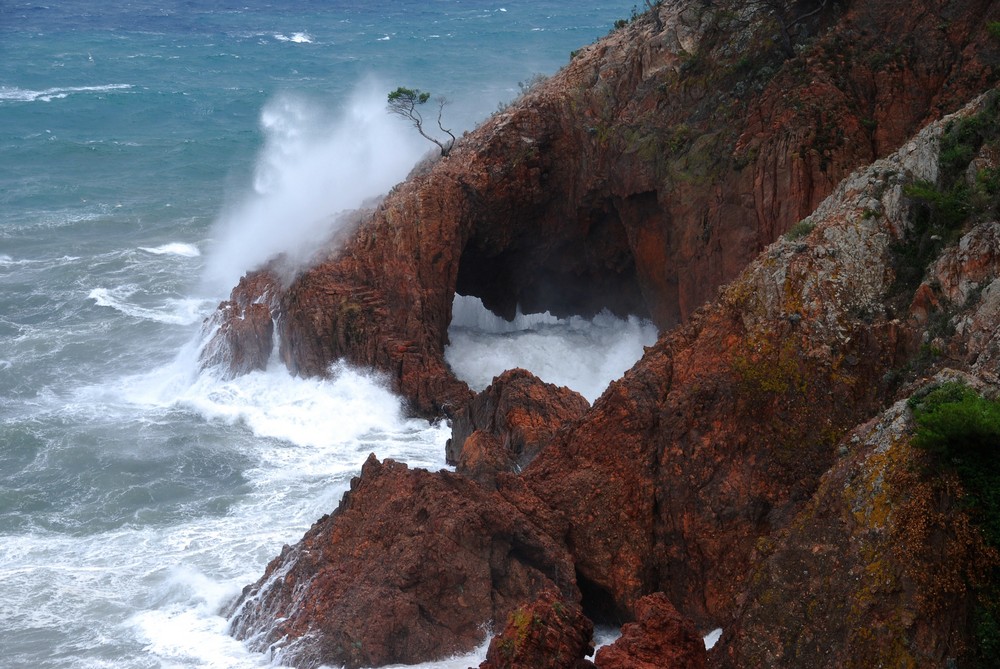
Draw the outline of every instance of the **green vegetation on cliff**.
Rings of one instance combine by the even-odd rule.
[[[917,427],[913,443],[933,455],[935,465],[948,473],[956,473],[965,491],[963,501],[971,518],[981,530],[988,544],[995,549],[1000,548],[1000,436],[1000,402],[984,398],[968,386],[955,382],[942,384],[927,393],[915,395],[909,402]],[[972,614],[975,641],[978,647],[970,650],[974,666],[991,666],[1000,653],[1000,570],[994,565],[989,572],[970,584],[977,592],[977,604]]]

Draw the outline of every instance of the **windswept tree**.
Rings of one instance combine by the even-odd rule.
[[[442,141],[428,134],[424,128],[424,119],[418,109],[430,100],[430,93],[423,92],[418,89],[400,87],[388,94],[388,111],[409,120],[423,137],[437,145],[440,149],[442,156],[447,156],[455,143],[456,137],[450,130],[443,127],[442,122],[443,109],[447,101],[442,97],[434,99],[438,103],[437,124],[440,130],[449,136],[450,140]]]

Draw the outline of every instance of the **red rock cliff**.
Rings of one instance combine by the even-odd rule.
[[[985,34],[993,3],[969,0],[930,3],[874,2],[708,3],[674,0],[577,53],[564,69],[462,139],[447,158],[425,167],[396,189],[363,221],[345,246],[294,278],[275,301],[282,358],[294,373],[317,375],[339,358],[385,371],[418,413],[435,414],[466,402],[469,391],[453,377],[442,359],[454,292],[477,295],[495,312],[511,316],[516,308],[585,315],[606,307],[616,312],[650,315],[663,330],[685,320],[724,282],[732,279],[760,250],[814,208],[850,170],[892,150],[923,124],[962,103],[991,79],[998,45]],[[254,303],[256,281],[237,288],[233,303]]]
[[[602,306],[651,313],[663,327],[682,319],[586,412],[567,419],[521,474],[489,473],[489,489],[453,474],[431,474],[370,462],[339,510],[271,564],[264,578],[245,592],[234,630],[261,648],[282,637],[299,664],[417,661],[478,642],[477,625],[521,611],[537,628],[511,618],[490,659],[530,667],[530,648],[581,651],[579,610],[599,622],[639,620],[607,662],[679,652],[655,631],[724,628],[722,642],[707,658],[709,666],[943,666],[963,653],[970,600],[960,581],[983,542],[954,498],[960,491],[915,477],[907,410],[894,402],[927,383],[921,376],[949,364],[984,388],[996,382],[1000,293],[996,221],[972,218],[960,243],[940,249],[922,285],[906,283],[905,249],[922,243],[912,186],[937,181],[942,121],[904,142],[908,131],[949,107],[991,78],[998,47],[984,32],[998,12],[991,3],[816,3],[742,6],[728,12],[698,4],[665,3],[658,22],[647,16],[583,52],[555,81],[484,125],[453,152],[391,193],[343,250],[295,279],[280,297],[282,356],[298,372],[319,373],[338,355],[388,370],[420,411],[463,405],[471,393],[450,375],[441,357],[454,290],[476,294],[500,313],[519,303],[580,314]],[[552,294],[542,265],[580,280],[586,291]],[[952,559],[944,586],[918,572]],[[794,233],[765,245],[806,213]],[[487,411],[486,433],[506,429]],[[990,164],[994,140],[974,158]],[[890,153],[842,179],[853,165]],[[387,615],[387,602],[402,602],[400,616]],[[443,547],[462,546],[461,560]]]

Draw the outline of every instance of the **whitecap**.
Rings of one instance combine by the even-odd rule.
[[[140,250],[157,255],[177,255],[185,257],[197,257],[201,255],[200,250],[195,245],[186,243],[177,242],[174,242],[155,247],[139,247]]]
[[[137,290],[136,286],[129,285],[111,289],[103,288],[92,289],[88,295],[88,299],[93,299],[97,306],[108,307],[134,318],[175,325],[190,325],[198,322],[204,318],[207,310],[216,301],[205,298],[167,298],[162,307],[158,309],[143,307],[127,301]]]
[[[390,41],[391,39],[392,38],[388,35],[384,35],[383,37],[379,38],[377,38],[377,41]]]
[[[313,41],[312,37],[305,32],[295,32],[290,36],[280,33],[276,33],[273,35],[274,39],[282,42],[303,43],[312,43]]]
[[[108,85],[73,87],[63,87],[51,88],[39,91],[6,86],[0,86],[0,101],[32,102],[37,101],[49,102],[55,99],[65,98],[74,93],[98,92],[107,92],[132,88],[131,84],[108,84]]]

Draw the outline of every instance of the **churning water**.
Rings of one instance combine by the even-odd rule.
[[[230,381],[196,369],[199,325],[246,269],[280,251],[302,259],[342,211],[392,187],[427,149],[404,123],[384,113],[385,92],[401,84],[447,95],[454,129],[468,129],[518,92],[517,81],[555,71],[575,49],[604,33],[633,3],[399,1],[391,3],[147,0],[119,3],[66,0],[46,4],[11,0],[0,6],[0,667],[257,667],[271,662],[228,637],[219,607],[262,573],[265,563],[335,505],[369,452],[433,469],[443,467],[448,426],[410,419],[377,376],[340,366],[330,380],[294,379],[278,366]],[[546,358],[564,357],[559,346],[591,347],[596,369],[604,346],[631,346],[635,358],[653,333],[646,324],[603,320],[588,336],[586,323],[535,323],[532,363],[483,351],[484,331],[467,327],[454,336],[448,359],[477,386],[513,363],[534,369],[547,380],[577,387],[591,398],[628,364],[616,348],[614,370],[548,378]],[[510,343],[524,336],[494,327],[493,337]],[[452,666],[478,663],[482,648]]]

